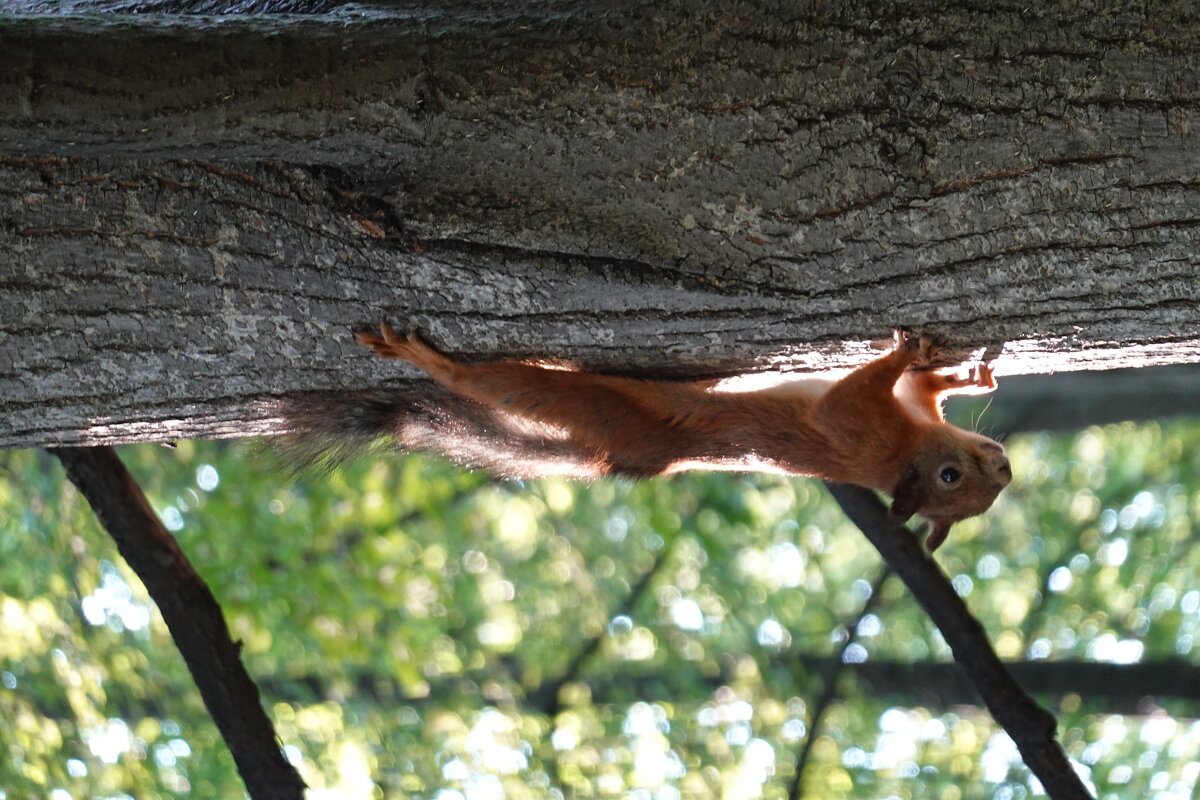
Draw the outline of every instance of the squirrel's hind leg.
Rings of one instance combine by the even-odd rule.
[[[458,366],[455,362],[420,339],[414,331],[402,336],[385,321],[380,327],[380,334],[363,331],[355,332],[355,339],[359,344],[369,348],[379,357],[402,359],[422,369],[437,381],[447,384],[452,379],[453,370]]]
[[[385,322],[380,327],[380,334],[361,332],[355,334],[356,340],[380,357],[403,359],[424,370],[429,376],[454,393],[497,409],[523,415],[532,420],[565,424],[563,410],[578,405],[582,396],[585,405],[591,393],[587,391],[589,378],[578,372],[553,370],[513,361],[488,362],[479,364],[462,364],[443,354],[420,339],[414,331],[402,336]]]

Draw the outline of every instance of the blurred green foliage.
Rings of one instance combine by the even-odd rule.
[[[845,660],[917,663],[912,690],[905,698],[877,692],[848,665],[838,677],[838,699],[814,732],[811,717],[825,658],[841,649],[882,567],[876,554],[813,481],[754,476],[692,474],[637,483],[499,482],[418,456],[355,462],[331,474],[287,481],[238,443],[182,442],[176,450],[141,445],[120,452],[220,602],[284,744],[317,798],[715,798],[785,798],[800,746],[815,734],[803,795],[812,798],[1026,798],[1040,789],[986,712],[920,681],[920,663],[949,661],[948,648],[897,580],[887,580],[871,614],[863,617]],[[240,797],[241,782],[156,611],[54,459],[40,452],[0,452],[0,798]],[[1071,662],[1086,687],[1088,662],[1135,664],[1178,660],[1195,686],[1200,602],[1197,521],[1200,517],[1200,423],[1180,422],[1095,428],[1067,436],[1025,435],[1007,442],[1018,478],[987,516],[959,524],[937,556],[1005,658]],[[1060,740],[1101,798],[1191,798],[1200,777],[1200,731],[1195,700],[1158,698],[1150,685],[1139,705],[1113,714],[1110,686],[1042,699],[1060,715]]]

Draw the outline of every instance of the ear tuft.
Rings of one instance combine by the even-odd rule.
[[[932,554],[946,539],[952,525],[950,522],[938,521],[934,521],[930,530],[924,541],[925,547],[928,553]]]
[[[901,521],[909,519],[921,506],[925,500],[925,491],[920,474],[914,465],[909,464],[892,493],[893,499],[890,509],[890,514],[895,518]]]

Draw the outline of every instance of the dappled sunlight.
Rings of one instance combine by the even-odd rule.
[[[739,475],[686,475],[647,481],[495,483],[430,460],[399,458],[351,463],[329,476],[280,484],[235,446],[181,441],[177,451],[137,447],[123,452],[154,505],[218,597],[291,760],[319,798],[392,797],[462,800],[591,796],[649,800],[783,798],[801,748],[813,739],[804,796],[826,798],[980,797],[1031,800],[1039,789],[1009,739],[971,698],[914,672],[906,695],[871,683],[875,665],[945,663],[950,650],[895,579],[873,588],[879,557],[810,481]],[[54,480],[25,484],[35,453],[4,453],[0,494],[0,706],[0,786],[41,796],[226,796],[240,785],[156,611],[77,496]],[[986,516],[965,522],[936,557],[1005,659],[1132,667],[1177,657],[1192,665],[1200,619],[1200,550],[1193,546],[1200,509],[1200,430],[1180,423],[1090,429],[1073,436],[1028,435],[1007,442],[1017,478]],[[1200,777],[1200,728],[1192,701],[1140,695],[1106,714],[1104,687],[1044,699],[1060,717],[1060,741],[1102,800],[1191,798]],[[827,660],[841,653],[837,695],[814,731],[812,716]]]
[[[146,601],[138,601],[134,599],[132,589],[115,567],[106,561],[100,561],[102,577],[101,585],[82,598],[80,605],[83,616],[92,625],[107,625],[118,633],[125,630],[140,631],[145,630],[150,621],[152,606]]]

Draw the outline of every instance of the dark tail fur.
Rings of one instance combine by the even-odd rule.
[[[305,395],[268,401],[271,411],[285,419],[288,431],[281,439],[282,460],[295,472],[330,469],[350,458],[392,447],[441,454],[462,466],[483,469],[504,478],[528,478],[551,475],[585,478],[598,477],[610,471],[601,454],[584,452],[563,433],[547,426],[535,425],[467,399],[443,391],[431,390],[423,393],[369,392]]]

